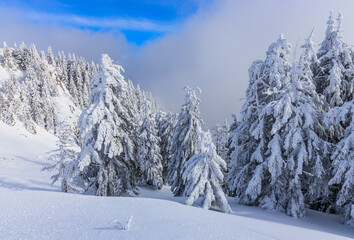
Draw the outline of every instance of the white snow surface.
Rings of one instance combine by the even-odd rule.
[[[145,187],[140,188],[140,197],[100,197],[66,193],[60,192],[59,184],[51,185],[49,178],[53,173],[39,171],[42,167],[49,163],[48,157],[56,147],[56,137],[38,128],[38,134],[32,135],[25,130],[20,124],[12,127],[0,122],[0,239],[36,239],[137,239],[150,240],[186,239],[243,239],[247,240],[286,239],[332,240],[353,239],[354,235],[354,229],[340,223],[339,216],[326,214],[307,210],[307,216],[302,219],[295,219],[278,212],[270,212],[254,207],[238,206],[233,199],[229,197],[229,202],[234,214],[221,213],[217,209],[211,210],[203,210],[200,206],[200,200],[193,206],[184,205],[186,198],[181,197],[177,198],[172,196],[168,187],[164,187],[160,191]],[[119,225],[126,226],[131,218],[130,226],[126,230]]]

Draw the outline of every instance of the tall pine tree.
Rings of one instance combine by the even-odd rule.
[[[171,142],[171,158],[170,162],[168,166],[168,171],[167,178],[170,182],[171,186],[171,190],[175,196],[182,196],[184,192],[186,183],[183,179],[184,165],[190,158],[198,152],[198,141],[197,130],[203,125],[203,121],[200,115],[199,104],[200,100],[197,96],[196,90],[192,90],[190,87],[185,87],[186,94],[185,98],[185,102],[180,111],[177,122],[174,129],[173,136]]]
[[[120,196],[135,188],[136,184],[136,171],[137,165],[134,154],[135,151],[133,142],[130,135],[132,120],[127,107],[126,96],[126,82],[121,74],[123,67],[114,64],[107,54],[103,54],[101,62],[101,72],[95,75],[91,82],[90,93],[90,106],[84,110],[80,117],[78,126],[83,135],[82,149],[78,157],[78,165],[81,176],[85,185],[83,186],[86,191],[101,196]]]

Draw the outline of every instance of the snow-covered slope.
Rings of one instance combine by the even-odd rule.
[[[198,205],[191,207],[184,205],[185,198],[173,198],[166,186],[160,192],[146,188],[142,188],[140,197],[99,197],[64,193],[60,192],[58,184],[51,187],[49,177],[53,174],[46,172],[40,172],[41,168],[48,163],[48,157],[55,148],[56,138],[47,132],[39,130],[37,135],[30,135],[20,124],[13,127],[8,126],[0,122],[0,239],[145,239],[242,239],[304,239],[315,240],[334,239],[332,240],[349,239],[354,238],[354,229],[339,223],[338,216],[309,211],[307,217],[303,219],[295,219],[276,212],[269,212],[253,207],[238,206],[230,197],[230,204],[235,214],[226,214],[216,211],[209,211],[201,209]],[[123,230],[118,222],[124,225],[133,216],[129,230]]]

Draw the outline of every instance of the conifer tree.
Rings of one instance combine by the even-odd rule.
[[[20,88],[17,80],[13,74],[11,74],[10,79],[7,80],[4,85],[4,92],[6,97],[5,100],[3,117],[3,121],[9,125],[14,126],[16,123],[17,116],[15,115],[19,113],[19,112],[21,104],[19,97]]]
[[[6,108],[5,102],[5,98],[4,94],[0,91],[0,120],[4,121],[2,120],[4,120],[4,115]]]
[[[276,198],[284,198],[285,190],[281,173],[284,160],[281,151],[279,134],[272,130],[275,119],[266,108],[271,102],[275,101],[279,98],[279,94],[290,80],[291,71],[291,67],[288,61],[290,50],[290,45],[282,35],[275,43],[271,44],[267,52],[267,57],[265,61],[257,61],[253,63],[249,71],[250,79],[250,83],[246,93],[247,98],[242,110],[242,119],[238,126],[232,139],[234,151],[231,154],[231,168],[229,172],[227,181],[231,192],[235,193],[236,197],[242,204],[255,205],[260,205],[272,209],[278,208]]]
[[[79,148],[76,142],[72,127],[66,123],[61,123],[58,134],[58,148],[55,153],[49,158],[54,162],[41,170],[50,170],[48,171],[55,170],[59,171],[51,177],[52,183],[56,183],[59,179],[61,183],[61,190],[64,192],[76,192],[77,190],[73,182],[75,167],[77,165],[76,158],[79,152]]]
[[[171,145],[171,141],[173,134],[173,130],[175,123],[175,119],[176,121],[175,115],[170,112],[166,113],[162,111],[159,111],[156,117],[157,126],[158,130],[158,137],[160,138],[159,145],[162,158],[163,172],[163,179],[166,184],[167,180],[168,179],[166,179],[168,166],[171,158],[171,151],[170,153]]]
[[[255,204],[258,197],[262,190],[263,168],[266,164],[266,154],[268,145],[270,140],[270,136],[266,136],[270,131],[272,119],[263,119],[261,116],[265,106],[277,97],[279,90],[284,87],[283,77],[289,79],[291,66],[288,61],[290,50],[290,46],[282,35],[276,42],[271,44],[267,52],[267,57],[265,61],[255,61],[249,69],[250,84],[246,92],[246,101],[242,109],[241,116],[242,118],[235,132],[231,137],[233,144],[229,147],[234,149],[231,155],[230,169],[227,180],[230,191],[235,193],[240,202],[244,204]],[[257,179],[257,184],[249,185],[251,179],[254,184]]]
[[[203,121],[200,115],[199,106],[200,100],[197,96],[196,91],[188,87],[185,87],[186,94],[185,101],[184,105],[183,105],[179,114],[177,122],[175,126],[173,136],[171,142],[171,158],[170,162],[168,166],[168,171],[167,178],[170,182],[171,186],[171,190],[175,196],[182,196],[184,192],[186,182],[183,181],[184,164],[194,155],[198,152],[198,141],[197,130],[203,125]]]
[[[27,69],[24,82],[26,86],[28,95],[28,99],[30,107],[30,110],[31,116],[34,122],[38,124],[39,126],[44,127],[45,123],[44,119],[45,117],[44,112],[42,106],[42,102],[41,97],[39,91],[39,85],[40,85],[38,77],[35,71],[35,65],[31,64],[27,66]]]
[[[342,133],[338,143],[337,143],[331,156],[332,162],[332,178],[329,182],[330,186],[335,193],[335,205],[342,213],[347,224],[352,225],[354,224],[354,213],[353,200],[354,188],[353,190],[354,182],[354,107],[354,100],[345,103],[340,107],[332,108],[326,115],[325,122],[328,127],[332,125],[337,125],[345,126],[343,133]]]
[[[82,149],[78,157],[78,166],[83,182],[85,183],[84,190],[100,196],[120,196],[135,188],[137,182],[136,177],[136,173],[137,165],[134,154],[135,151],[133,142],[130,135],[132,119],[127,108],[128,104],[126,101],[126,83],[121,73],[123,70],[122,66],[114,65],[108,55],[103,53],[101,63],[101,72],[95,75],[92,80],[90,90],[90,106],[82,112],[78,126],[83,136],[82,145]]]
[[[20,87],[20,97],[21,105],[20,109],[18,113],[19,119],[24,125],[27,131],[33,134],[35,134],[37,133],[35,124],[34,123],[31,116],[30,107],[28,99],[28,96],[27,87],[25,83],[22,83]]]
[[[138,153],[138,159],[140,164],[140,168],[143,173],[143,180],[148,184],[154,186],[159,189],[161,189],[163,184],[163,173],[162,158],[160,152],[159,142],[160,140],[157,134],[156,123],[153,115],[151,112],[148,102],[145,102],[142,125],[138,129],[139,136]]]
[[[311,70],[311,65],[318,62],[312,39],[313,35],[313,30],[309,37],[301,47],[303,50],[298,63],[294,68],[292,88],[296,98],[294,98],[296,117],[301,120],[296,128],[301,129],[301,136],[305,145],[305,159],[303,169],[304,174],[301,175],[302,188],[307,190],[305,196],[305,203],[317,210],[324,210],[330,201],[329,198],[330,193],[328,187],[329,174],[326,170],[330,164],[329,158],[330,150],[330,144],[326,141],[327,137],[322,121],[323,115],[327,108],[327,103],[321,95],[317,94],[313,79],[313,74]]]
[[[340,106],[345,102],[353,100],[354,90],[354,86],[353,82],[354,74],[354,64],[352,59],[350,46],[343,41],[342,32],[342,17],[340,13],[337,19],[337,25],[334,18],[331,14],[327,22],[327,26],[326,35],[317,53],[318,63],[313,65],[314,79],[316,87],[318,93],[323,95],[330,107]]]
[[[49,65],[51,65],[55,66],[56,63],[55,60],[51,47],[49,45],[47,52],[47,61]]]
[[[3,57],[1,61],[2,61],[2,65],[6,68],[12,70],[16,68],[16,65],[15,60],[12,55],[12,49],[11,49],[8,47],[6,42],[3,42]]]
[[[220,207],[223,212],[230,213],[232,212],[221,186],[224,178],[222,168],[226,169],[226,162],[217,154],[216,149],[212,142],[211,133],[202,131],[201,126],[197,126],[198,151],[190,159],[183,164],[184,171],[182,177],[186,185],[184,190],[183,195],[188,197],[186,204],[191,205],[201,196],[203,197],[202,206],[204,209],[208,209],[212,206]]]
[[[213,133],[213,139],[215,144],[216,150],[219,156],[221,156],[222,159],[226,160],[228,151],[227,146],[228,138],[229,126],[227,122],[227,120],[226,119],[222,125],[218,124],[216,125],[214,130]]]

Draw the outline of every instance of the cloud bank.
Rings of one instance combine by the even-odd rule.
[[[202,115],[209,126],[222,121],[226,118],[230,119],[232,113],[239,114],[244,100],[244,94],[248,84],[248,68],[254,60],[264,59],[269,45],[276,40],[281,32],[292,43],[294,49],[297,42],[303,43],[314,27],[315,31],[315,42],[319,44],[323,39],[330,10],[335,14],[340,11],[344,17],[343,25],[345,42],[354,43],[354,31],[351,26],[354,22],[354,16],[351,12],[354,7],[354,1],[346,0],[340,1],[321,0],[316,1],[298,0],[269,0],[265,1],[243,0],[239,1],[217,1],[210,8],[202,10],[193,17],[186,23],[181,31],[167,35],[161,39],[151,43],[142,49],[142,53],[136,58],[124,59],[130,61],[123,61],[129,77],[141,83],[143,89],[147,89],[160,97],[163,102],[178,108],[183,102],[183,85],[194,87],[198,86],[203,90],[201,108]]]
[[[89,60],[95,60],[97,61],[102,53],[111,53],[115,56],[122,56],[130,52],[135,52],[135,46],[128,43],[123,35],[119,31],[97,32],[71,27],[66,27],[50,21],[37,21],[33,22],[28,20],[29,18],[25,12],[18,11],[14,9],[6,8],[0,8],[0,42],[6,41],[9,46],[13,46],[14,43],[20,44],[22,41],[28,45],[32,43],[36,45],[38,50],[47,50],[47,46],[52,46],[53,52],[55,53],[60,50],[63,50],[67,53],[74,53],[79,56],[83,56]]]

